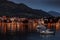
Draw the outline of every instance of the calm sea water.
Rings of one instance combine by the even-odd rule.
[[[28,34],[15,36],[16,35],[12,36],[4,36],[0,37],[0,40],[60,40],[60,31],[57,31],[55,35],[41,35],[38,33],[30,33]]]

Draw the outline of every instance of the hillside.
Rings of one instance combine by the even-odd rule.
[[[23,3],[17,4],[13,2],[5,0],[0,0],[0,16],[6,15],[7,16],[14,16],[27,17],[39,18],[42,17],[47,17],[52,16],[46,12],[42,10],[35,9],[31,8],[24,4]]]

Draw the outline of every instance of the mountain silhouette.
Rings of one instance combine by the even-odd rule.
[[[51,15],[44,11],[43,10],[33,9],[22,3],[18,4],[15,3],[10,1],[4,0],[0,0],[0,16],[4,16],[2,15],[9,16],[17,16],[24,17],[28,17],[32,18],[30,17],[37,18],[43,17],[47,17],[51,16]]]
[[[60,13],[55,11],[49,11],[48,13],[53,16],[57,17],[60,16]]]

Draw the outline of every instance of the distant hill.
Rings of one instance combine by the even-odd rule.
[[[24,17],[28,17],[32,18],[30,17],[37,18],[43,17],[47,17],[51,16],[51,15],[44,11],[43,10],[33,9],[22,3],[18,4],[15,3],[10,1],[4,0],[0,0],[0,16],[6,15],[7,16],[17,16]]]
[[[52,11],[47,12],[53,16],[57,16],[56,17],[60,16],[60,13],[58,12]]]

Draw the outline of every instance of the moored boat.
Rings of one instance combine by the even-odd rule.
[[[51,29],[45,29],[47,28],[43,25],[38,25],[37,28],[37,32],[40,32],[38,33],[46,35],[49,34],[54,34],[56,32],[49,30]]]
[[[46,35],[50,34],[54,34],[54,31],[51,31],[48,29],[44,31],[40,31],[40,34],[45,34]]]

